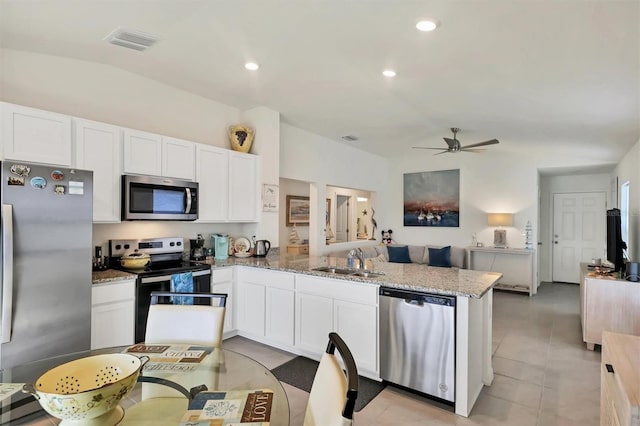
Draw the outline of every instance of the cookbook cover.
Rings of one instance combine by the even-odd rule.
[[[256,390],[239,390],[208,392],[200,392],[189,404],[188,410],[181,420],[180,426],[211,426],[240,425],[269,426],[271,410],[273,401],[273,391],[269,389],[258,389]]]

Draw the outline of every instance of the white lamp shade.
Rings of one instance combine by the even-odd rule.
[[[488,213],[488,226],[513,226],[513,214],[509,213]]]

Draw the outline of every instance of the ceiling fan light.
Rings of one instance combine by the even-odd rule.
[[[422,20],[420,21],[416,24],[416,28],[421,31],[426,32],[432,31],[436,29],[439,25],[438,21],[428,19],[426,20]]]

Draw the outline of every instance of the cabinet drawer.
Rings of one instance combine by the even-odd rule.
[[[295,282],[294,275],[291,273],[269,270],[260,268],[242,267],[238,269],[238,281],[256,283],[270,287],[279,288],[287,290],[294,290],[295,287],[294,282]]]
[[[92,306],[113,302],[131,300],[135,300],[135,280],[125,280],[127,281],[122,281],[100,284],[94,284],[92,287]]]
[[[350,301],[367,305],[377,305],[378,297],[378,285],[369,285],[350,281],[315,277],[302,274],[296,274],[296,287],[297,291],[310,294],[314,294],[346,301]]]
[[[220,283],[232,281],[233,277],[233,272],[232,268],[223,268],[219,269],[213,268],[211,276],[211,284],[214,285]]]

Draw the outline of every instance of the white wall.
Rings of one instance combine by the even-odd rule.
[[[630,194],[630,221],[629,225],[630,241],[627,242],[629,248],[630,258],[631,261],[640,261],[640,158],[640,141],[638,141],[625,156],[620,162],[613,173],[614,177],[617,177],[618,193],[622,184],[628,181],[630,182],[629,188]],[[616,206],[619,207],[619,197],[616,197],[617,202]]]
[[[540,176],[540,228],[537,234],[541,245],[538,245],[538,266],[539,276],[541,281],[552,281],[553,221],[553,194],[558,193],[599,192],[606,192],[607,208],[611,208],[611,174],[600,173],[598,174],[587,174],[564,176]]]
[[[325,201],[327,197],[326,185],[370,191],[372,195],[372,204],[376,209],[376,218],[379,224],[386,222],[387,202],[389,195],[389,162],[385,158],[361,151],[345,144],[325,138],[287,124],[282,123],[281,128],[280,174],[281,178],[310,182],[311,214],[309,233],[311,254],[320,254],[336,249],[336,245],[325,246],[324,229]],[[356,242],[339,244],[341,249],[363,244]]]

